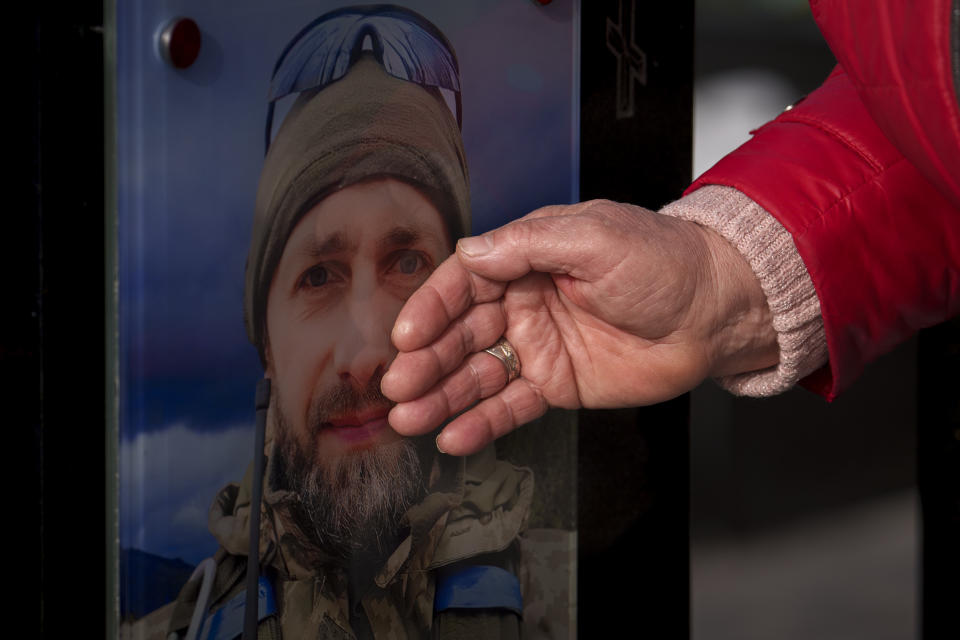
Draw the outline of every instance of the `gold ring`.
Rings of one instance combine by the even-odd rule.
[[[489,348],[485,349],[485,352],[495,357],[504,365],[507,375],[507,385],[520,376],[521,366],[515,350],[505,337],[501,337],[494,345]]]

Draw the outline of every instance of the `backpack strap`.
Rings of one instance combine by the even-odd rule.
[[[210,633],[225,629],[227,610],[239,608],[239,618],[240,624],[237,638],[242,630],[242,619],[245,594],[246,557],[231,555],[220,549],[215,556],[217,567],[213,586],[210,597],[210,602],[216,609],[208,617],[199,635],[200,640],[212,640],[220,636]],[[199,596],[201,581],[197,579],[186,583],[178,594],[166,635],[181,638],[186,631]],[[260,596],[258,634],[258,640],[281,640],[281,628],[271,584],[264,575],[260,577]],[[218,629],[212,629],[213,621],[219,614]]]

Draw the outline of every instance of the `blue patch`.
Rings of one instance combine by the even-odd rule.
[[[440,577],[437,581],[434,607],[435,613],[451,609],[506,609],[521,615],[523,607],[519,581],[515,575],[499,567],[487,566],[471,566],[457,572]]]
[[[245,590],[235,596],[223,607],[207,618],[198,637],[204,640],[233,640],[240,637],[243,632],[246,590]],[[261,576],[258,583],[258,621],[262,621],[276,612],[276,604],[272,587],[267,579]]]

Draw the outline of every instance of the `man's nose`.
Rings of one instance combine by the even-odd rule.
[[[393,304],[383,296],[371,295],[361,297],[349,305],[348,322],[344,323],[341,335],[337,337],[335,354],[338,376],[361,389],[365,388],[373,378],[381,376],[396,353],[389,338],[399,307]]]

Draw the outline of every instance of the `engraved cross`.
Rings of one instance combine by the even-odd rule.
[[[606,24],[606,44],[608,49],[617,59],[616,118],[620,119],[634,117],[634,81],[646,86],[647,77],[646,66],[646,55],[635,43],[636,0],[630,0],[629,19],[629,40],[625,35],[623,15],[623,0],[618,1],[618,19],[616,23],[607,17]]]

